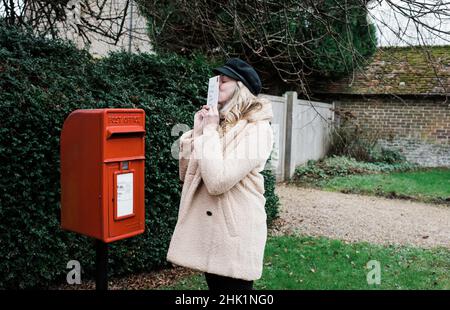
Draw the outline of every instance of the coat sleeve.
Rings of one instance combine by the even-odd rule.
[[[188,165],[193,152],[193,130],[190,130],[186,132],[180,137],[179,152],[179,175],[180,181],[184,182],[184,180]]]
[[[205,127],[201,136],[194,141],[195,158],[198,160],[202,178],[210,195],[219,195],[225,193],[233,187],[254,169],[261,165],[261,171],[270,155],[273,145],[273,132],[271,126],[268,121],[263,121],[256,124],[251,124],[249,129],[246,129],[245,135],[238,142],[230,141],[231,145],[234,150],[231,154],[224,159],[219,134],[215,125],[209,125]]]

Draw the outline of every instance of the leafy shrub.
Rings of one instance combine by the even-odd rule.
[[[381,151],[373,150],[370,153],[371,160],[374,162],[378,162],[392,164],[406,162],[406,157],[396,150],[381,148]]]
[[[330,179],[336,177],[345,176],[355,174],[360,174],[383,173],[397,171],[405,171],[417,169],[419,165],[407,162],[403,162],[391,164],[380,162],[370,163],[357,161],[356,159],[343,156],[334,156],[324,158],[320,160],[311,160],[306,163],[306,165],[296,167],[292,181],[296,182],[316,184],[316,181]]]
[[[266,204],[267,223],[270,226],[274,219],[278,217],[279,213],[279,208],[280,204],[279,197],[275,194],[276,178],[272,172],[268,170],[263,170],[262,174],[264,177],[264,181]]]
[[[146,229],[145,233],[136,237],[112,243],[110,247],[109,276],[115,276],[167,266],[165,259],[169,241],[176,223],[181,189],[178,179],[178,160],[172,157],[171,148],[182,132],[171,132],[175,124],[193,125],[193,114],[205,100],[207,84],[204,78],[209,76],[211,67],[202,56],[196,56],[189,60],[175,55],[161,55],[114,53],[101,60],[95,60],[86,51],[77,49],[73,44],[57,40],[53,41],[35,36],[30,32],[2,26],[0,30],[0,157],[2,164],[0,168],[0,215],[3,220],[0,224],[0,288],[16,288],[45,287],[65,279],[67,261],[76,259],[82,266],[82,278],[93,277],[95,256],[93,239],[60,230],[60,180],[59,138],[64,120],[74,109],[111,108],[143,108],[146,113],[146,175],[145,179]],[[273,178],[266,172],[268,221],[276,212],[277,198],[274,193]]]

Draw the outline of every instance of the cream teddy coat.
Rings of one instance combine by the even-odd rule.
[[[264,189],[264,179],[260,172],[263,170],[272,150],[274,138],[270,122],[273,118],[271,101],[264,101],[263,107],[244,120],[239,121],[221,138],[216,125],[211,124],[205,127],[202,135],[193,139],[193,130],[186,132],[180,137],[179,168],[180,181],[184,181],[181,197],[177,223],[167,252],[167,260],[176,265],[214,274],[247,280],[258,280],[262,275],[264,251],[267,235]]]

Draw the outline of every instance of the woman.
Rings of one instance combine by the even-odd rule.
[[[264,251],[267,234],[264,189],[264,179],[260,172],[264,169],[273,147],[273,133],[270,123],[273,115],[270,101],[256,97],[261,90],[261,82],[255,70],[248,63],[233,57],[224,66],[214,69],[214,73],[220,75],[218,107],[203,106],[194,116],[194,129],[183,134],[180,139],[180,155],[179,168],[180,180],[184,182],[182,191],[177,223],[170,244],[167,256],[167,260],[175,264],[204,272],[209,289],[252,289],[254,280],[260,279],[262,272]]]

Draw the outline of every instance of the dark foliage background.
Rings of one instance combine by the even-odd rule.
[[[341,77],[349,74],[366,63],[375,52],[377,40],[374,24],[368,20],[368,0],[306,0],[302,1],[292,0],[254,0],[244,1],[194,0],[190,1],[178,0],[137,0],[143,15],[147,17],[150,37],[155,48],[160,51],[171,51],[181,55],[188,55],[199,51],[210,59],[225,59],[229,57],[242,57],[254,66],[263,79],[263,92],[277,95],[296,86],[299,92],[309,95],[310,91],[308,84],[311,77]]]

